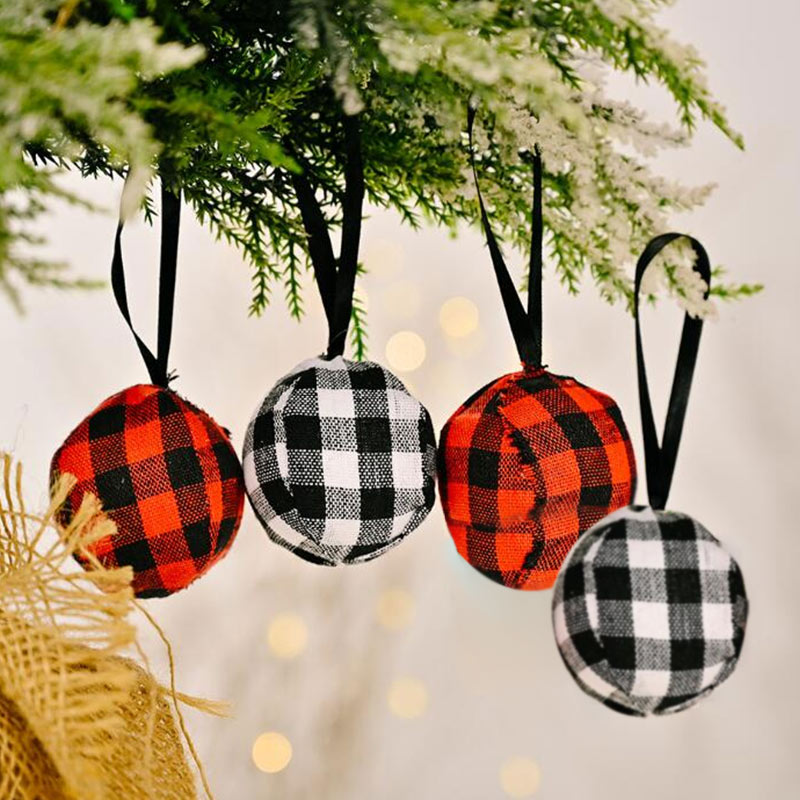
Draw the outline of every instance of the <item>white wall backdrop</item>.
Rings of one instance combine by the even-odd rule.
[[[766,282],[762,296],[720,309],[719,322],[707,324],[670,505],[693,514],[729,546],[743,568],[751,602],[750,624],[739,670],[709,701],[675,718],[640,720],[618,716],[582,695],[562,666],[551,635],[549,593],[515,593],[482,578],[456,556],[438,507],[405,544],[370,565],[332,570],[307,565],[270,543],[249,510],[230,556],[187,592],[148,604],[174,641],[182,690],[233,701],[235,718],[221,721],[190,713],[189,721],[218,798],[474,800],[519,796],[540,777],[535,797],[560,800],[744,799],[794,796],[798,782],[798,541],[798,336],[800,189],[796,52],[800,7],[789,0],[685,0],[663,15],[664,23],[697,46],[708,62],[710,83],[745,136],[748,151],[740,153],[707,125],[701,128],[692,147],[661,158],[660,169],[679,180],[720,184],[704,209],[674,225],[696,235],[737,278]],[[385,362],[385,343],[399,330],[415,331],[426,342],[426,360],[404,376],[440,426],[468,393],[516,365],[515,354],[482,240],[474,230],[454,240],[437,231],[409,232],[391,215],[374,212],[366,226],[364,249],[371,357]],[[103,398],[147,377],[137,351],[108,290],[81,294],[29,292],[25,317],[4,308],[0,320],[4,375],[0,399],[0,447],[12,449],[26,465],[29,502],[44,502],[50,455],[74,426]],[[321,309],[312,286],[307,293],[307,317],[300,326],[289,318],[277,289],[274,305],[262,319],[247,318],[249,271],[238,256],[187,219],[182,240],[172,363],[181,376],[175,388],[231,429],[238,448],[252,410],[277,378],[298,361],[322,350],[325,334]],[[615,396],[639,442],[631,318],[601,302],[589,287],[573,299],[551,278],[545,285],[545,350],[549,365]],[[86,275],[107,276],[119,186],[97,183],[84,188],[113,211],[105,217],[59,208],[46,223],[53,250]],[[155,334],[156,233],[138,223],[125,234],[133,313],[140,330]],[[680,314],[664,303],[645,323],[652,384],[662,407],[677,345]],[[250,753],[254,740],[265,731],[279,731],[293,744],[293,760],[277,775],[257,770]],[[455,294],[472,299],[479,311],[479,328],[460,340],[446,335],[438,321],[440,306]],[[388,590],[400,590],[413,612],[381,621],[376,610]],[[670,109],[658,88],[633,87],[634,98],[662,118]],[[294,658],[280,658],[267,642],[269,625],[282,614],[291,614],[284,636],[273,628],[272,648],[290,647],[306,627]]]

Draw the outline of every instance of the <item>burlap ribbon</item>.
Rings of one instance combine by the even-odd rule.
[[[72,554],[114,529],[94,498],[88,496],[67,529],[59,527],[54,516],[75,480],[65,475],[54,488],[50,509],[42,516],[26,512],[21,491],[21,469],[6,455],[0,455],[0,744],[0,796],[5,800],[117,800],[121,798],[152,798],[156,800],[188,800],[196,797],[196,771],[210,798],[203,770],[195,757],[196,770],[188,763],[186,749],[196,756],[184,728],[177,700],[189,700],[161,686],[138,662],[145,656],[137,646],[135,629],[128,617],[134,606],[130,568],[108,570],[95,561],[87,573],[74,566]],[[188,701],[208,711],[218,710],[212,703]],[[136,660],[123,654],[138,654]]]

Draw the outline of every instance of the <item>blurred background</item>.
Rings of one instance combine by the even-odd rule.
[[[682,182],[720,184],[704,208],[673,225],[698,237],[735,278],[767,284],[761,296],[719,308],[719,320],[706,325],[670,506],[694,515],[728,546],[743,568],[752,608],[742,661],[734,676],[707,701],[677,717],[644,720],[621,717],[583,695],[562,666],[551,633],[549,592],[523,593],[499,587],[472,570],[455,552],[438,506],[406,543],[368,565],[331,569],[309,565],[269,542],[249,508],[232,551],[224,561],[186,592],[147,604],[174,642],[180,690],[232,702],[235,716],[224,721],[189,712],[188,722],[217,797],[298,799],[591,798],[595,800],[786,797],[798,792],[797,571],[800,555],[794,510],[798,481],[800,366],[797,352],[800,267],[793,241],[800,218],[797,76],[793,59],[800,7],[788,0],[692,0],[666,12],[662,20],[680,39],[693,41],[708,62],[709,81],[748,144],[743,154],[706,125],[689,148],[661,156],[658,169]],[[478,387],[516,367],[515,352],[481,235],[473,229],[453,239],[441,232],[403,228],[395,216],[373,210],[365,226],[363,260],[368,273],[358,288],[368,308],[370,357],[395,370],[433,415],[437,428]],[[107,289],[90,293],[28,293],[26,316],[2,309],[3,380],[0,402],[0,447],[12,450],[26,465],[29,502],[45,503],[49,458],[71,429],[106,396],[146,378],[145,367]],[[248,318],[249,270],[238,255],[186,217],[181,245],[172,364],[181,377],[173,387],[229,428],[240,450],[246,424],[265,393],[294,363],[322,351],[326,335],[322,311],[312,284],[306,290],[307,317],[294,323],[278,297],[262,319]],[[572,376],[617,398],[641,455],[631,319],[621,307],[606,306],[589,287],[573,298],[553,279],[545,282],[545,359],[554,371]],[[120,185],[97,183],[84,188],[110,211],[105,216],[59,207],[46,221],[51,251],[94,278],[108,275]],[[138,222],[125,232],[132,310],[138,330],[155,333],[157,232]],[[674,364],[681,314],[665,301],[644,319],[648,364],[660,418]],[[657,88],[611,85],[659,118],[671,108]]]

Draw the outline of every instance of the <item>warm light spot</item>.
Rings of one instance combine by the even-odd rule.
[[[439,313],[439,323],[443,331],[449,336],[455,338],[463,338],[470,335],[478,328],[479,320],[479,311],[474,302],[468,298],[457,296],[449,299],[441,307]]]
[[[362,262],[368,272],[381,277],[390,277],[401,272],[403,266],[404,256],[403,248],[396,241],[385,239],[378,238],[366,240],[362,249]]]
[[[294,658],[301,654],[306,648],[308,636],[307,626],[299,615],[286,613],[276,616],[269,624],[267,636],[268,644],[272,653],[279,658],[288,659]]]
[[[411,719],[421,716],[426,710],[428,703],[428,694],[425,685],[417,679],[411,678],[401,678],[394,681],[390,687],[388,694],[388,704],[392,714],[405,719]]]
[[[292,747],[290,742],[283,734],[276,732],[265,732],[258,736],[252,745],[252,758],[255,765],[259,770],[268,773],[277,773],[286,768],[292,757]]]
[[[424,340],[416,333],[412,331],[401,331],[394,334],[386,344],[385,353],[387,362],[391,368],[400,372],[408,372],[418,369],[426,359],[426,346]]]
[[[387,315],[397,319],[410,319],[419,313],[422,304],[420,288],[417,284],[402,279],[392,284],[385,289],[382,300],[382,307]]]
[[[507,760],[502,766],[500,772],[500,783],[505,793],[512,798],[528,798],[534,795],[538,789],[541,781],[541,772],[536,762],[529,758],[523,757],[514,757]]]
[[[390,589],[383,592],[379,597],[376,612],[379,623],[392,630],[398,630],[408,625],[412,620],[414,613],[414,601],[412,596],[406,591],[402,589]]]

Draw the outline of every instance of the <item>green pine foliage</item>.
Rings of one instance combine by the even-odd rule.
[[[62,6],[51,0],[1,0],[0,5],[0,289],[18,306],[20,283],[63,287],[88,285],[64,275],[64,266],[35,257],[37,238],[31,231],[30,222],[45,210],[47,198],[54,197],[87,204],[62,188],[56,177],[68,165],[79,165],[89,173],[149,170],[162,149],[131,99],[146,81],[158,79],[169,70],[188,67],[202,56],[201,48],[158,42],[161,34],[150,19],[109,19],[105,26],[94,25],[76,15],[75,2]]]
[[[253,268],[252,313],[260,313],[278,292],[297,318],[303,313],[300,275],[307,267],[306,239],[290,176],[301,168],[312,183],[332,231],[339,225],[344,186],[342,118],[359,113],[368,202],[394,211],[412,227],[426,222],[452,229],[478,220],[464,133],[467,103],[478,106],[478,161],[491,214],[507,243],[525,249],[529,231],[530,174],[525,155],[538,142],[545,165],[547,244],[552,268],[571,292],[589,276],[606,300],[630,300],[632,260],[652,233],[663,230],[669,213],[693,208],[707,197],[710,187],[685,188],[652,174],[647,160],[658,148],[685,145],[699,121],[707,121],[738,147],[743,143],[706,87],[699,57],[657,26],[654,15],[666,0],[152,0],[0,0],[0,286],[16,298],[20,282],[66,284],[57,266],[31,259],[26,223],[40,211],[48,196],[63,196],[56,174],[69,166],[85,175],[128,175],[135,200],[151,215],[152,170],[180,189],[200,220],[220,238],[239,248]],[[654,124],[633,106],[605,96],[603,79],[613,69],[664,85],[676,104],[675,126]],[[688,279],[685,258],[679,254],[663,264],[662,286],[693,312],[704,313],[703,293]],[[715,290],[724,299],[750,294],[760,287],[731,283]],[[364,348],[363,309],[355,308],[354,335],[358,349]]]

